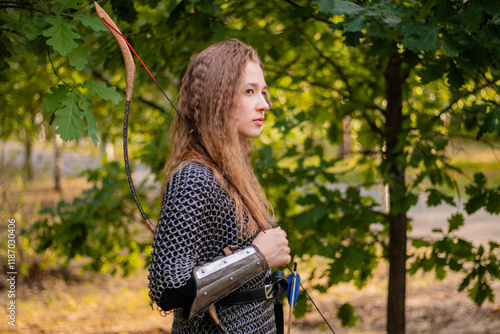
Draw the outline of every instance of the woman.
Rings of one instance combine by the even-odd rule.
[[[270,269],[287,264],[291,259],[285,232],[270,225],[268,218],[272,209],[264,194],[251,166],[252,139],[259,136],[269,105],[267,88],[260,60],[255,50],[237,40],[228,40],[208,47],[192,60],[182,80],[177,106],[182,118],[176,115],[172,125],[170,150],[164,170],[163,195],[162,206],[152,252],[149,278],[150,298],[163,311],[175,309],[172,333],[276,333],[274,300],[262,298],[271,296],[271,289],[276,294],[279,287],[269,284],[271,277]]]

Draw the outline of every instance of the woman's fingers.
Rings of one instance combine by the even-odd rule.
[[[253,243],[260,251],[266,259],[270,268],[286,265],[291,261],[290,250],[288,246],[288,241],[286,237],[286,232],[279,228],[274,229],[270,229],[265,232],[260,232],[256,238]]]

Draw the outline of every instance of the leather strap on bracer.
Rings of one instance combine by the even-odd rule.
[[[219,258],[212,262],[200,266],[196,266],[193,273],[196,284],[196,296],[191,306],[188,319],[190,319],[199,312],[227,295],[250,279],[259,274],[263,271],[269,269],[266,259],[260,251],[255,247],[251,246],[224,257]]]
[[[263,287],[240,291],[233,292],[215,303],[217,306],[228,305],[239,305],[251,302],[273,299],[279,300],[286,291],[288,286],[287,278],[283,272],[279,270],[272,273],[271,277],[268,283]]]
[[[272,273],[270,282],[263,287],[241,291],[235,291],[217,302],[216,303],[217,306],[228,305],[235,305],[244,304],[252,302],[273,299],[275,300],[274,310],[275,314],[276,332],[278,334],[284,334],[284,324],[283,307],[280,301],[280,299],[286,291],[288,286],[287,278],[283,272],[279,270]]]

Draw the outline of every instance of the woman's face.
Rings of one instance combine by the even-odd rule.
[[[267,87],[262,70],[258,64],[249,60],[243,72],[243,83],[242,88],[238,91],[237,96],[236,122],[239,135],[246,138],[255,138],[259,136],[265,118],[264,117],[265,112],[270,108],[266,100],[267,92]]]

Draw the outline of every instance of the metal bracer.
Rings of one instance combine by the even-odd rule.
[[[227,295],[247,281],[269,268],[266,260],[262,253],[255,247],[251,246],[224,257],[219,258],[214,261],[194,268],[194,277],[196,284],[196,295],[191,307],[189,314],[189,319],[202,310]]]

